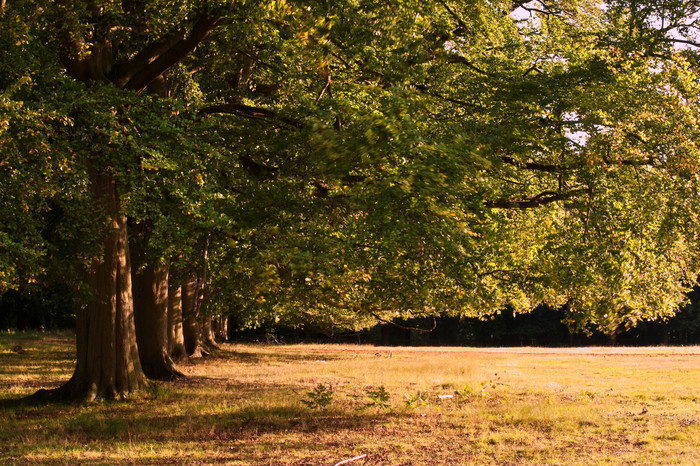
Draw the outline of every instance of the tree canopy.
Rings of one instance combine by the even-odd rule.
[[[86,301],[103,294],[97,279],[108,256],[114,230],[142,249],[141,264],[178,263],[182,274],[207,270],[205,296],[210,308],[239,313],[246,324],[279,319],[333,328],[409,316],[486,315],[508,306],[522,313],[542,303],[563,307],[571,326],[594,325],[608,332],[673,314],[698,275],[698,61],[694,2],[494,1],[240,1],[7,1],[0,8],[0,43],[6,56],[0,64],[0,204],[8,219],[0,227],[0,292],[43,278],[49,268],[67,263]],[[124,256],[121,273],[131,266]]]

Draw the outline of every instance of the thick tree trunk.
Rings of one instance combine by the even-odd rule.
[[[181,286],[171,286],[169,291],[168,300],[168,352],[171,358],[175,361],[181,361],[187,358],[187,352],[185,348],[185,344],[183,332],[183,322]]]
[[[41,398],[76,399],[90,401],[96,398],[125,398],[131,393],[147,387],[148,382],[140,364],[134,325],[131,270],[126,217],[120,214],[115,180],[107,170],[99,171],[91,170],[91,187],[96,203],[103,208],[109,219],[108,228],[104,235],[103,259],[88,269],[88,283],[93,294],[87,305],[79,309],[76,322],[77,360],[74,374],[65,385],[49,392],[43,391],[36,395]]]
[[[190,278],[182,286],[183,325],[183,331],[186,351],[190,357],[197,358],[210,354],[204,347],[202,341],[202,335],[197,306],[197,278]]]
[[[213,319],[211,315],[207,314],[202,320],[202,343],[204,347],[211,352],[212,351],[219,350],[220,348],[217,343],[215,338],[213,326]]]
[[[134,275],[134,303],[137,343],[138,341],[140,359],[144,372],[149,378],[161,380],[171,380],[184,375],[176,369],[168,351],[167,322],[168,300],[168,264],[149,265],[144,266],[142,271]]]

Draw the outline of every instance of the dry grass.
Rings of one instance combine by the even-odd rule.
[[[22,405],[6,401],[0,405],[0,463],[174,464],[181,463],[333,465],[340,460],[368,454],[350,465],[576,464],[700,464],[700,347],[673,348],[495,349],[451,348],[392,348],[392,357],[386,358],[389,348],[343,345],[301,345],[287,346],[225,345],[219,356],[183,365],[188,379],[160,385],[155,391],[125,402],[100,402],[88,405]],[[74,356],[72,338],[61,334],[38,340],[35,335],[0,335],[0,399],[17,398],[69,378]],[[334,397],[326,409],[311,409],[302,402],[319,383],[331,388]],[[366,393],[383,386],[390,395],[390,408],[380,408]],[[27,352],[18,355],[9,348],[19,343]]]

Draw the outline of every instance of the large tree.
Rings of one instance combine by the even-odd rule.
[[[314,127],[311,157],[328,171],[302,196],[283,195],[284,202],[271,198],[270,223],[236,239],[237,252],[228,244],[225,253],[235,256],[258,254],[255,261],[244,261],[219,276],[236,285],[257,278],[257,303],[249,295],[239,307],[251,325],[265,319],[331,327],[359,321],[441,313],[486,314],[510,305],[523,312],[542,302],[566,307],[568,323],[583,329],[591,323],[610,335],[641,320],[672,315],[697,274],[697,229],[691,219],[696,211],[695,182],[698,91],[692,51],[675,48],[692,34],[691,5],[665,2],[662,32],[652,2],[608,5],[580,2],[428,3],[404,2],[376,5],[317,4],[310,11],[323,18],[303,39],[316,45],[320,67],[307,86],[318,89],[314,102],[318,111],[306,118]],[[293,199],[308,206],[309,216],[289,215]],[[274,167],[285,165],[279,154],[265,153]],[[310,13],[289,9],[287,22]],[[266,189],[269,172],[259,182]],[[291,82],[306,83],[304,74]]]
[[[411,315],[488,314],[508,305],[523,312],[542,302],[567,305],[571,322],[595,324],[613,334],[620,326],[672,313],[697,271],[697,222],[684,221],[697,213],[697,87],[692,51],[677,52],[667,37],[689,32],[681,23],[691,14],[684,2],[666,2],[663,31],[659,33],[651,2],[615,2],[604,8],[594,1],[540,2],[363,1],[185,2],[116,1],[10,2],[2,5],[3,43],[21,65],[2,68],[1,145],[12,149],[1,174],[11,182],[1,200],[27,219],[28,249],[16,242],[22,231],[4,229],[6,252],[34,258],[40,250],[41,211],[55,210],[79,222],[76,231],[60,230],[86,280],[77,325],[78,366],[71,380],[53,395],[84,398],[125,396],[147,384],[141,361],[152,376],[167,377],[176,374],[168,357],[165,309],[168,265],[175,260],[183,288],[184,321],[235,305],[247,322],[286,319],[329,328]],[[32,206],[12,201],[26,179]],[[30,120],[53,129],[37,134],[21,132]],[[133,277],[137,277],[137,312],[144,312],[138,332],[135,326]],[[8,285],[16,274],[11,265],[0,277]],[[129,243],[138,261],[133,270]]]

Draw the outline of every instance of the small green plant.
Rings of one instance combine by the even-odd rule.
[[[407,394],[405,395],[406,401],[407,406],[413,409],[416,409],[422,407],[426,407],[430,404],[428,395],[420,391],[419,390],[416,394],[412,395]]]
[[[470,386],[465,384],[460,388],[455,391],[455,395],[462,399],[466,399],[470,398],[473,394],[473,390]]]
[[[390,394],[386,390],[383,385],[374,390],[367,390],[366,394],[370,401],[367,405],[369,407],[376,407],[382,409],[386,409],[390,407]]]
[[[487,395],[487,390],[494,390],[499,386],[505,385],[503,383],[491,380],[490,379],[487,383],[486,381],[481,383],[481,396],[485,398],[488,394]]]
[[[301,401],[308,407],[312,409],[325,409],[331,403],[334,393],[331,385],[330,384],[326,387],[323,383],[319,383],[314,390],[306,393],[308,399],[302,399]]]

